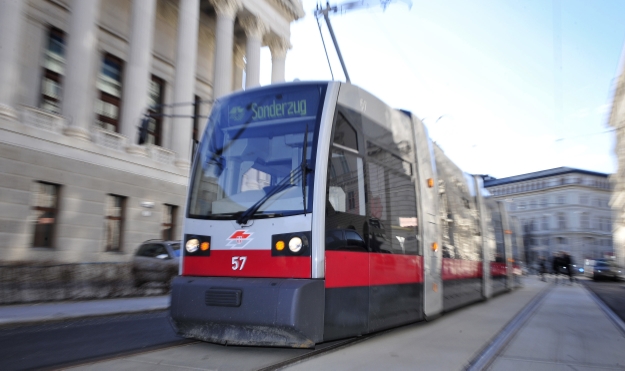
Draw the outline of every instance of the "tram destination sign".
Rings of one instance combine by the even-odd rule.
[[[274,89],[256,94],[250,95],[244,95],[240,97],[233,97],[228,103],[228,108],[227,112],[229,125],[236,125],[248,122],[257,122],[281,119],[296,118],[311,116],[315,116],[319,105],[321,90],[318,86],[308,86],[295,89],[280,90]]]

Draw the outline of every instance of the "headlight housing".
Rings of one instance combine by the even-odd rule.
[[[303,246],[303,242],[301,238],[296,236],[291,238],[288,245],[289,246],[289,250],[294,253],[298,253],[301,249]]]
[[[187,256],[210,256],[210,250],[211,236],[206,236],[191,234],[185,234],[184,239],[184,245],[185,249],[184,254]]]
[[[305,232],[301,232],[278,234],[272,236],[272,256],[311,256],[310,237],[311,233],[310,230]]]
[[[199,240],[195,238],[192,238],[187,241],[185,245],[185,250],[186,248],[187,252],[192,253],[196,252],[199,248],[200,244]]]

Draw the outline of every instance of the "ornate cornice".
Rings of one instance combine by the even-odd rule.
[[[288,50],[292,47],[290,43],[289,39],[273,35],[274,36],[267,37],[265,40],[266,45],[269,47],[272,55],[272,57],[285,58]]]
[[[303,9],[302,0],[268,0],[273,3],[277,6],[286,12],[291,17],[290,22],[294,21],[304,17],[305,13]]]
[[[269,31],[269,26],[258,17],[253,15],[250,15],[239,18],[239,23],[244,30],[247,37],[254,37],[258,38],[262,40],[263,36]]]
[[[241,0],[210,0],[211,5],[213,6],[217,14],[228,17],[232,19],[235,19],[237,12],[242,8]]]

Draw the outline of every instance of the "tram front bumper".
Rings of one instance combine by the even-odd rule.
[[[269,346],[300,348],[311,348],[323,339],[325,297],[324,280],[252,278],[196,277],[180,276],[175,278],[172,284],[171,311],[172,322],[178,333],[184,337],[222,344]]]

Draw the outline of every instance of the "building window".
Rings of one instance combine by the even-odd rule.
[[[59,185],[42,182],[36,182],[36,198],[34,208],[36,212],[36,218],[33,243],[33,247],[43,247],[50,248],[54,247],[54,236],[58,212],[58,205]]]
[[[543,209],[544,208],[548,206],[548,203],[547,198],[541,198],[540,205]]]
[[[526,208],[526,203],[525,201],[521,201],[519,204],[519,210],[525,210]]]
[[[162,132],[163,112],[164,94],[165,84],[164,80],[152,75],[150,85],[148,101],[150,117],[150,121],[148,125],[147,138],[146,143],[162,146]]]
[[[601,225],[599,216],[595,218],[593,218],[593,229],[598,230],[600,230]]]
[[[109,54],[106,54],[103,59],[102,66],[97,83],[97,87],[99,91],[99,98],[96,103],[97,125],[108,131],[119,132],[119,122],[121,105],[122,85],[122,60]]]
[[[549,230],[548,216],[544,215],[541,220],[541,227],[543,231]]]
[[[557,198],[557,203],[561,205],[565,204],[566,200],[565,195],[558,195]]]
[[[587,194],[580,194],[580,200],[579,198],[580,204],[584,205],[588,205],[589,201],[589,198]]]
[[[353,191],[349,191],[348,194],[348,210],[354,210],[356,207],[356,203],[355,192]]]
[[[165,204],[164,207],[162,227],[162,240],[175,240],[175,224],[177,212],[178,207],[174,205]]]
[[[64,52],[65,50],[65,35],[63,31],[54,27],[49,28],[47,48],[44,56],[43,77],[41,85],[41,96],[40,107],[45,110],[54,113],[60,114],[60,103],[62,92],[62,79],[64,74],[65,60]]]
[[[536,209],[537,207],[537,201],[535,199],[531,199],[533,200],[530,200],[530,208],[532,209]]]
[[[106,218],[105,222],[106,234],[106,251],[115,252],[121,252],[123,233],[126,197],[109,194],[106,198]]]
[[[585,212],[584,211],[581,215],[580,220],[580,228],[585,229],[589,229],[590,227],[590,217],[589,213]]]
[[[566,225],[566,217],[564,213],[558,213],[557,218],[558,216],[558,227],[560,230],[564,230],[567,228]]]

